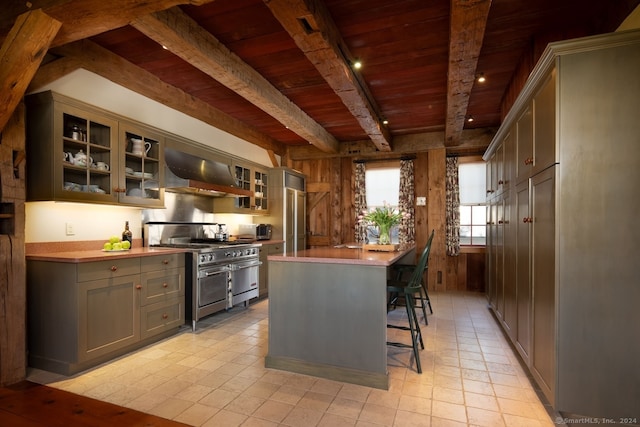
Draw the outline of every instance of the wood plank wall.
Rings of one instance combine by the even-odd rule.
[[[484,254],[462,254],[457,257],[446,257],[444,242],[445,222],[444,206],[445,202],[445,167],[446,151],[444,148],[418,153],[414,162],[416,196],[423,196],[427,198],[427,206],[417,206],[415,218],[417,254],[422,251],[432,229],[436,230],[429,262],[428,283],[430,289],[441,290],[463,290],[484,291]],[[307,196],[308,216],[307,232],[309,244],[313,246],[325,246],[355,241],[354,230],[357,217],[354,204],[355,183],[354,178],[355,168],[352,157],[293,160],[289,166],[307,175],[308,198]]]
[[[0,200],[4,211],[12,211],[14,218],[3,218],[2,231],[0,235],[0,386],[12,384],[24,379],[26,375],[26,278],[25,243],[25,163],[24,159],[25,139],[24,104],[19,104],[0,135]]]

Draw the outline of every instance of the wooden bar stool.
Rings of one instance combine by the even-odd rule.
[[[416,363],[417,372],[422,373],[419,350],[424,348],[424,344],[416,311],[416,299],[421,296],[424,290],[422,276],[425,270],[434,233],[433,231],[428,243],[423,251],[417,264],[412,266],[412,273],[409,281],[395,280],[388,280],[387,285],[387,291],[390,296],[388,307],[388,311],[391,306],[396,306],[398,298],[403,298],[405,302],[405,307],[408,319],[408,325],[387,324],[387,328],[399,329],[409,331],[411,336],[411,344],[393,341],[387,341],[387,345],[398,347],[412,348]],[[426,314],[423,300],[422,307],[426,322]]]
[[[421,309],[423,313],[425,324],[428,325],[428,320],[426,310],[427,305],[431,315],[433,311],[428,294],[427,285],[427,281],[420,281],[421,286],[417,293],[414,295],[416,307]],[[403,277],[408,273],[413,273],[418,265],[404,264],[399,264],[392,267],[397,282],[402,282]],[[432,232],[422,253],[420,258],[426,256],[425,265],[423,269],[423,273],[426,273],[428,269],[428,261],[429,255],[435,232],[433,229]],[[402,293],[391,294],[390,304],[395,308]]]

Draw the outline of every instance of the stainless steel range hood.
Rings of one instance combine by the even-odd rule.
[[[252,196],[252,192],[237,187],[235,179],[232,174],[230,166],[213,160],[205,159],[170,148],[165,147],[164,153],[165,161],[165,191],[195,194],[214,197],[229,197]]]

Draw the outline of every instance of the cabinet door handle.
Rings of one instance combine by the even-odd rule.
[[[524,217],[523,219],[523,223],[532,223],[533,221],[533,219],[529,217]]]
[[[118,271],[116,270],[118,269],[117,266],[113,265],[112,265],[110,269],[112,272]]]
[[[162,316],[163,319],[167,319],[168,317],[168,316],[165,312]]]
[[[525,165],[532,165],[534,163],[534,159],[530,157],[524,160]]]
[[[142,289],[142,285],[138,284],[137,286],[136,284],[136,289],[138,290]]]
[[[162,286],[165,288],[169,287],[168,286],[168,285],[165,281]]]
[[[165,265],[168,265],[170,261],[166,259],[165,259],[161,262]]]

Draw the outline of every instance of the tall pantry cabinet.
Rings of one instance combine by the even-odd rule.
[[[549,44],[484,156],[489,165],[487,179],[488,187],[489,237],[487,261],[488,297],[490,305],[542,391],[556,410],[568,414],[608,418],[618,422],[638,423],[640,418],[640,312],[637,308],[640,294],[636,264],[640,246],[640,227],[636,225],[640,204],[640,167],[640,31],[635,30]]]

